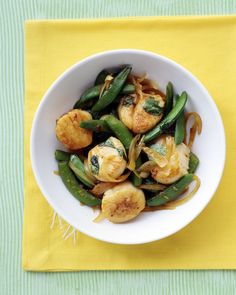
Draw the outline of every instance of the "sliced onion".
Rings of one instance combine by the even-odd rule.
[[[186,143],[191,150],[196,134],[196,133],[200,134],[202,130],[202,121],[200,115],[195,112],[191,112],[186,115],[185,125],[185,129],[187,129],[187,125],[189,118],[192,117],[194,118],[194,121],[192,127],[190,129],[189,141],[187,144],[187,139],[185,136],[185,141],[184,139],[185,145]],[[185,134],[187,134],[187,130],[186,130]]]
[[[130,78],[133,85],[134,83],[135,87],[136,93],[138,97],[138,100],[141,100],[143,98],[142,85],[140,84],[140,80],[142,80],[142,77],[134,76],[135,75],[130,75]]]
[[[149,172],[154,168],[156,167],[156,163],[155,162],[150,160],[151,161],[148,161],[141,165],[137,170],[139,172]]]
[[[154,150],[150,148],[146,147],[143,147],[142,149],[147,155],[153,159],[158,166],[162,168],[166,166],[168,163],[167,159],[163,156]]]
[[[97,223],[104,219],[105,219],[105,217],[102,211],[100,211],[99,215],[92,221],[96,223]]]
[[[129,149],[128,156],[128,160],[129,160],[127,165],[127,169],[131,170],[129,171],[134,171],[136,166],[136,162],[137,158],[139,155],[137,155],[136,149],[136,145],[138,141],[140,138],[140,134],[138,134],[132,139]],[[141,153],[141,148],[140,151]]]
[[[140,172],[139,175],[139,177],[143,178],[147,178],[150,174],[150,172]]]
[[[125,181],[129,176],[131,172],[131,171],[127,172],[126,174],[122,175],[118,178],[116,179],[108,175],[106,175],[106,180],[107,178],[108,182],[112,182],[117,183]]]
[[[167,136],[165,139],[166,143],[166,157],[169,161],[170,159],[170,158],[173,153],[174,145],[174,140],[173,142],[172,137]],[[178,167],[178,162],[177,165]]]
[[[163,190],[167,187],[166,186],[158,183],[153,183],[155,184],[143,184],[140,186],[139,187],[139,188],[149,190],[153,190],[158,191]]]
[[[100,196],[104,194],[104,192],[105,192],[109,189],[113,188],[113,187],[117,184],[113,182],[101,182],[97,184],[92,188],[94,189],[90,190],[91,193],[97,196]]]
[[[105,79],[105,81],[103,85],[100,90],[99,94],[99,98],[103,95],[104,91],[108,89],[113,79],[114,78],[110,75],[107,75]]]
[[[193,179],[195,182],[195,186],[192,191],[182,198],[172,201],[169,203],[171,206],[175,206],[176,207],[185,203],[191,199],[195,194],[198,190],[201,184],[201,182],[199,178],[197,178],[199,177],[195,175],[194,174]],[[167,203],[166,206],[168,205]]]
[[[146,162],[139,167],[136,172],[137,172],[138,176],[142,178],[147,178],[149,175],[151,170],[157,166],[157,164],[153,161],[148,161]]]
[[[141,211],[144,212],[149,212],[161,210],[168,210],[165,208],[161,208],[164,206],[145,206],[145,208]]]

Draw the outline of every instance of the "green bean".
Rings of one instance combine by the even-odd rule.
[[[173,90],[173,86],[171,82],[170,81],[167,85],[166,90],[166,98],[165,111],[165,115],[166,115],[171,111],[173,103],[173,95],[174,91]]]
[[[90,188],[91,188],[95,185],[92,180],[87,177],[84,166],[83,162],[82,162],[78,156],[73,154],[74,155],[71,155],[69,163],[69,166],[71,169],[75,174],[78,179],[84,184]]]
[[[194,153],[190,152],[189,165],[188,173],[195,173],[196,170],[199,164],[199,159]]]
[[[55,159],[58,161],[69,161],[70,159],[70,153],[60,150],[55,150]]]
[[[91,87],[87,89],[84,91],[79,99],[75,104],[73,108],[76,109],[82,108],[86,108],[86,105],[90,106],[89,104],[91,100],[92,100],[98,97],[101,89],[102,87],[102,85],[97,85],[92,87]]]
[[[92,100],[93,100],[99,97],[100,91],[103,85],[104,84],[100,84],[87,89],[82,95],[80,98],[75,104],[73,108],[75,109],[84,108],[89,108],[91,105]],[[126,84],[121,91],[122,94],[131,94],[135,92],[135,86],[132,84]]]
[[[150,199],[147,200],[147,205],[150,206],[158,206],[166,204],[167,202],[175,200],[176,198],[182,194],[187,187],[193,180],[194,174],[186,174],[186,175],[182,177],[179,181],[173,184],[155,196]]]
[[[114,101],[121,91],[123,87],[132,68],[129,66],[127,66],[116,76],[108,89],[109,90],[106,90],[100,98],[95,104],[92,108],[92,111],[100,111],[106,107]]]
[[[131,178],[131,180],[134,186],[140,186],[142,183],[142,178],[137,176],[135,173],[132,173]],[[141,158],[140,155],[136,161],[136,168],[139,168],[142,164]]]
[[[122,88],[121,93],[122,94],[126,95],[131,94],[135,92],[135,86],[132,84],[126,83],[128,84],[124,84],[126,85]]]
[[[107,76],[107,75],[111,74],[106,70],[105,69],[100,72],[99,73],[96,78],[95,83],[95,85],[103,84],[104,83]]]
[[[106,121],[99,119],[101,120],[93,120],[81,121],[80,126],[80,127],[91,130],[97,133],[104,132],[108,132],[111,130],[106,122]]]
[[[174,133],[175,144],[177,145],[181,144],[184,140],[185,136],[185,123],[184,110],[183,110],[180,115],[176,121],[175,126],[175,135]],[[175,105],[180,96],[176,95],[174,100],[174,103]]]
[[[180,96],[177,94],[173,96],[173,98],[172,103],[173,103],[172,107],[173,107],[177,104],[176,103]]]
[[[70,168],[68,162],[63,161],[58,163],[59,173],[63,182],[70,193],[78,200],[82,203],[88,206],[96,206],[101,204],[101,199],[99,199],[94,196],[81,187]]]
[[[144,140],[144,142],[148,142],[154,139],[163,133],[165,129],[169,128],[178,118],[182,112],[184,108],[187,101],[187,93],[185,92],[183,92],[176,103],[176,104],[174,107],[166,117],[155,127],[147,133],[146,134]]]
[[[133,138],[133,137],[131,133],[127,127],[118,119],[115,116],[111,115],[107,115],[103,117],[103,120],[105,120],[111,130],[122,143],[124,146],[127,151]]]

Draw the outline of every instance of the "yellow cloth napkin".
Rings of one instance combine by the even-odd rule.
[[[27,270],[51,271],[119,269],[127,270],[132,269],[199,269],[236,268],[236,196],[234,187],[236,163],[235,151],[236,143],[236,89],[235,85],[236,71],[236,16],[227,16],[225,17],[157,17],[95,20],[63,21],[30,21],[26,23],[26,41],[25,45],[26,55],[25,81],[26,85],[25,110],[25,196],[23,250],[23,267]],[[142,245],[127,246],[123,245],[114,245],[96,240],[77,232],[76,243],[69,237],[66,241],[62,236],[66,229],[65,223],[60,226],[60,219],[56,218],[52,230],[50,226],[52,221],[53,211],[41,194],[32,173],[29,155],[29,139],[33,116],[39,103],[45,92],[53,82],[64,70],[85,57],[98,52],[117,48],[133,48],[149,50],[168,57],[180,63],[200,79],[213,96],[223,118],[227,139],[227,160],[223,178],[215,196],[203,213],[191,224],[176,234],[160,241]]]

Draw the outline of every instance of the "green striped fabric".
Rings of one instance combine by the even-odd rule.
[[[1,104],[0,111],[0,205],[0,295],[25,295],[32,294],[36,295],[67,294],[73,295],[78,294],[107,294],[111,295],[120,294],[146,294],[172,294],[176,295],[203,294],[220,294],[234,295],[236,288],[236,273],[232,271],[134,271],[62,273],[25,273],[21,267],[21,249],[23,202],[23,129],[24,83],[24,34],[23,30],[24,20],[29,19],[70,18],[90,18],[159,15],[188,15],[231,14],[236,13],[236,1],[231,0],[188,0],[90,0],[0,0],[0,69],[0,100]]]

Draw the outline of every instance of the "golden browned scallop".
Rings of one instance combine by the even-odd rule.
[[[117,178],[121,176],[125,169],[127,163],[125,159],[126,155],[125,149],[122,143],[117,138],[113,137],[109,137],[104,143],[99,144],[90,150],[88,154],[88,160],[89,168],[94,177],[101,181],[108,182],[115,182]]]
[[[78,109],[76,109],[67,113],[58,119],[56,125],[56,135],[59,141],[63,143],[65,147],[71,150],[77,150],[85,147],[92,143],[92,131],[85,129],[80,127],[80,122],[83,121],[87,120],[91,120],[92,118],[91,114],[86,111]]]
[[[161,119],[163,115],[163,108],[165,103],[163,99],[160,95],[150,95],[146,94],[139,98],[138,99],[136,95],[132,95],[126,96],[122,98],[118,108],[118,114],[121,121],[131,130],[135,133],[144,133],[153,128]]]
[[[145,205],[145,198],[144,194],[142,190],[137,188],[130,182],[126,181],[106,191],[103,197],[102,202],[102,212],[103,216],[107,218],[110,221],[114,223],[120,223],[125,222],[134,218],[139,215],[142,210],[144,209]]]
[[[154,179],[158,182],[165,184],[170,184],[175,182],[183,176],[188,173],[189,163],[189,159],[190,149],[183,143],[176,146],[174,141],[174,137],[168,135],[164,135],[158,138],[154,144],[149,147],[154,150],[167,159],[167,164],[162,167],[157,166],[151,170],[151,174]]]

